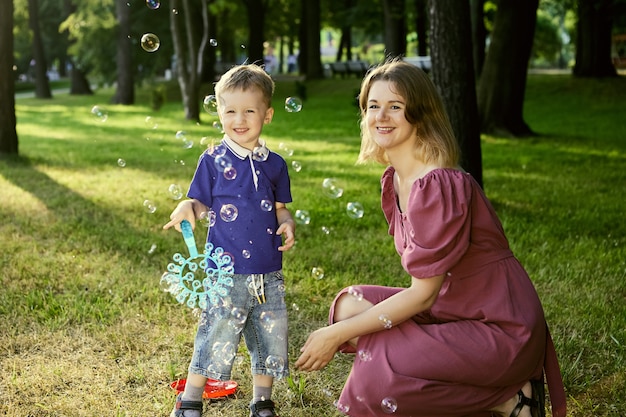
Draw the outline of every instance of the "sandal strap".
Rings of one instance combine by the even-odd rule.
[[[275,406],[273,401],[271,400],[261,400],[249,406],[252,414],[252,416],[256,417],[258,416],[260,417],[259,411],[264,410],[269,410],[271,411],[273,416],[277,417],[275,411]]]
[[[515,407],[511,412],[510,417],[518,417],[523,407],[523,406],[527,406],[532,409],[533,408],[537,408],[540,406],[539,402],[535,399],[527,397],[523,394],[521,388],[518,392],[519,400]]]
[[[177,399],[176,406],[176,410],[193,410],[202,411],[203,409],[203,402],[201,401],[193,401],[183,400],[181,395]]]

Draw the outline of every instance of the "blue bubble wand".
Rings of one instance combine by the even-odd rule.
[[[179,303],[184,304],[191,308],[199,307],[205,309],[209,303],[216,306],[223,297],[227,296],[233,284],[233,269],[231,256],[225,253],[223,249],[207,242],[202,253],[198,252],[191,225],[188,220],[183,220],[180,225],[183,237],[189,253],[188,258],[179,253],[173,255],[173,262],[168,264],[167,269],[161,279],[161,286],[173,295]]]

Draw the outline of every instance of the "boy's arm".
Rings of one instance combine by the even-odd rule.
[[[277,219],[279,226],[275,234],[283,235],[284,240],[283,245],[278,248],[279,251],[287,251],[294,245],[295,241],[295,223],[292,217],[290,212],[284,203],[277,202],[275,203]]]
[[[191,224],[192,228],[195,229],[195,220],[200,217],[200,214],[209,210],[204,204],[197,200],[193,199],[188,199],[180,202],[170,215],[170,221],[163,226],[163,229],[168,229],[174,226],[176,230],[180,232],[180,223],[184,220],[188,220]]]

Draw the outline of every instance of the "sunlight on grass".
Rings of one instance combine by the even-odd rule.
[[[113,90],[100,90],[93,96],[59,96],[50,101],[23,99],[16,101],[21,158],[0,160],[1,214],[0,267],[0,312],[4,325],[0,326],[1,414],[9,416],[168,415],[175,397],[168,383],[185,375],[192,349],[197,315],[160,290],[158,281],[174,253],[185,249],[179,233],[161,230],[178,201],[168,191],[173,183],[187,191],[205,137],[219,138],[214,116],[203,114],[201,124],[185,121],[180,103],[170,98],[158,112],[150,108],[149,90],[138,90],[136,106],[107,105]],[[542,299],[562,367],[572,417],[619,416],[626,405],[626,233],[624,193],[626,148],[623,138],[624,78],[600,81],[538,75],[529,77],[525,114],[528,124],[541,135],[523,140],[484,136],[482,142],[485,190],[501,218],[514,252],[526,267]],[[309,211],[310,224],[297,226],[296,248],[284,255],[290,323],[290,360],[294,361],[309,332],[326,323],[329,303],[340,288],[356,283],[407,286],[408,278],[400,265],[380,205],[380,165],[355,166],[359,147],[358,112],[355,102],[359,79],[306,82],[308,97],[299,113],[287,113],[282,107],[286,97],[298,94],[293,82],[278,83],[274,103],[276,115],[263,134],[270,148],[284,156],[289,166],[294,200],[289,209]],[[293,371],[290,379],[277,382],[273,397],[282,416],[340,416],[333,406],[351,366],[351,358],[339,354],[324,371],[309,374]],[[241,345],[232,376],[241,386],[235,397],[206,405],[205,417],[246,415],[251,389],[247,351]],[[332,176],[344,189],[341,198],[325,196],[322,181]],[[345,214],[349,201],[362,203],[365,215],[359,220]],[[108,110],[105,122],[95,119],[90,110],[96,104]],[[175,135],[181,129],[194,146],[187,148]],[[313,277],[312,268],[324,269],[323,279]],[[150,200],[157,210],[148,212],[143,201]],[[206,230],[196,229],[197,240],[202,243]]]

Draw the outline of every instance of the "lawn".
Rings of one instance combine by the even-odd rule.
[[[160,289],[159,280],[175,252],[187,251],[180,234],[161,228],[178,202],[170,190],[172,184],[186,191],[204,144],[220,136],[213,116],[203,113],[201,125],[186,121],[174,89],[170,89],[164,106],[157,111],[151,109],[150,87],[138,90],[136,106],[108,105],[113,90],[103,89],[88,97],[57,95],[52,100],[18,99],[17,108],[20,157],[0,160],[0,217],[0,320],[0,414],[11,416],[167,416],[175,399],[169,383],[186,375],[198,314]],[[626,101],[626,79],[582,80],[563,75],[529,75],[524,118],[539,136],[523,139],[483,136],[484,187],[500,216],[514,252],[528,270],[540,294],[559,355],[571,417],[622,416],[626,407],[626,344],[626,147],[623,118]],[[263,131],[269,146],[284,156],[291,168],[293,201],[288,208],[308,212],[310,223],[297,225],[297,246],[284,257],[290,322],[290,362],[294,361],[308,333],[325,322],[329,304],[338,290],[355,282],[405,286],[409,280],[401,268],[379,206],[380,165],[355,166],[359,146],[357,109],[354,103],[358,79],[309,81],[302,112],[284,111],[284,98],[302,93],[291,80],[277,83],[274,121]],[[339,355],[324,371],[308,374],[292,370],[291,379],[276,383],[273,396],[283,417],[339,416],[333,405],[350,368],[350,358]],[[251,392],[248,357],[242,344],[232,373],[240,388],[230,399],[215,401],[205,407],[205,416],[245,416]],[[340,198],[329,198],[322,184],[325,178],[334,178],[344,191]],[[363,218],[351,218],[345,211],[348,202],[359,202],[364,210]],[[90,110],[97,104],[107,116],[96,118]],[[201,245],[205,231],[197,229],[196,238]]]

